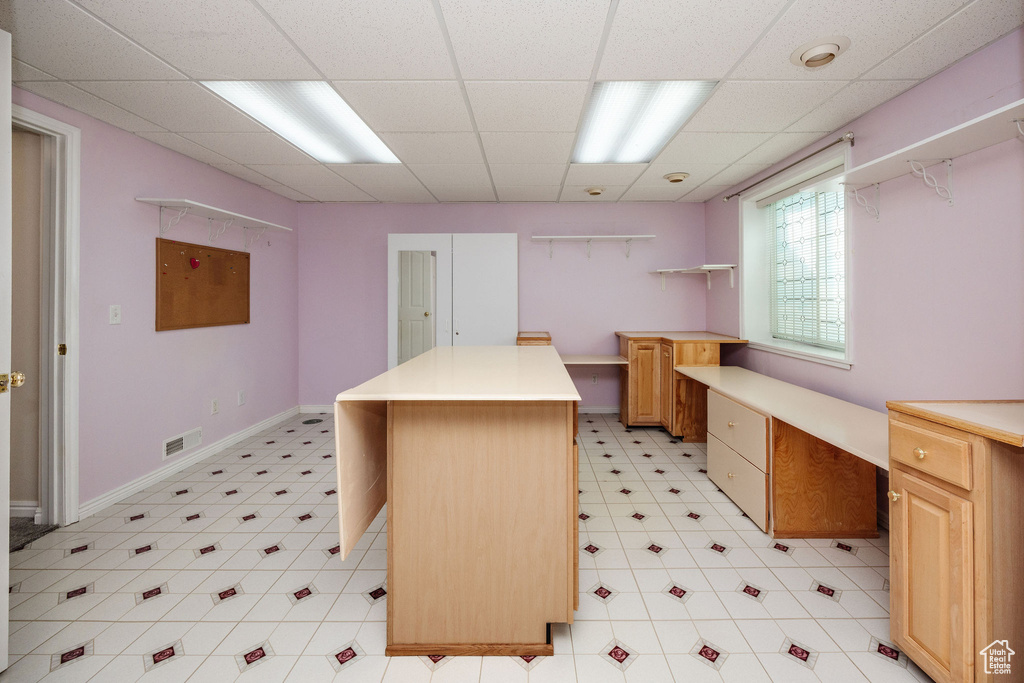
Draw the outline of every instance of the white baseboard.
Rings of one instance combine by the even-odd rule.
[[[299,407],[294,407],[211,444],[194,452],[172,461],[148,474],[118,487],[81,505],[79,509],[79,518],[84,519],[146,488],[168,476],[175,474],[196,463],[212,455],[238,443],[299,414]]]
[[[41,520],[41,510],[38,501],[14,501],[12,500],[10,504],[10,517],[15,518],[33,518],[35,524],[39,524]]]
[[[300,414],[313,413],[325,413],[333,415],[334,407],[333,405],[300,405],[298,411]]]
[[[585,413],[600,414],[618,414],[620,410],[619,406],[585,406],[581,405],[578,409],[581,414]]]

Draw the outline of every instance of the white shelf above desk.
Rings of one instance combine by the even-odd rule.
[[[662,283],[662,292],[666,289],[665,280],[667,274],[685,274],[704,273],[707,277],[707,288],[711,290],[711,273],[718,271],[729,271],[730,281],[730,287],[734,289],[734,274],[735,264],[707,264],[697,267],[681,269],[659,269],[651,272],[654,274],[660,274]]]
[[[186,199],[136,198],[136,201],[158,206],[160,210],[159,234],[163,236],[183,218],[187,215],[207,218],[210,223],[209,230],[209,240],[211,244],[231,226],[236,225],[243,229],[245,246],[247,249],[269,229],[291,231],[291,228]],[[163,214],[165,209],[176,213],[164,225]],[[220,221],[220,226],[214,228],[213,221]],[[252,233],[245,233],[251,229]]]
[[[872,161],[850,169],[840,179],[855,196],[859,204],[865,207],[872,216],[878,217],[877,204],[872,206],[857,192],[872,185],[876,186],[876,203],[878,184],[909,173],[922,177],[927,166],[945,162],[947,166],[947,185],[942,185],[930,174],[924,178],[927,184],[952,205],[952,159],[973,152],[1019,137],[1024,138],[1024,98]]]
[[[592,242],[622,242],[626,243],[626,257],[629,258],[631,243],[634,241],[648,241],[654,239],[656,235],[553,235],[551,236],[532,236],[531,240],[537,242],[548,242],[549,250],[549,258],[553,258],[553,242],[585,242],[587,245],[587,254],[588,260],[590,259],[591,247]]]

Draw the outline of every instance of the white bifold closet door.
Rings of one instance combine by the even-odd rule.
[[[518,331],[518,268],[517,235],[513,234],[452,234],[452,282],[453,346],[514,345]]]

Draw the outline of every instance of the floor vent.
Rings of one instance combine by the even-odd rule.
[[[185,433],[168,439],[163,442],[163,460],[187,450],[194,448],[202,443],[202,428],[196,428]]]

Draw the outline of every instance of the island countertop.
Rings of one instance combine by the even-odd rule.
[[[549,346],[470,346],[466,347],[436,347],[360,385],[339,394],[337,401],[476,401],[483,400],[506,401],[577,401],[581,399],[556,350]]]

